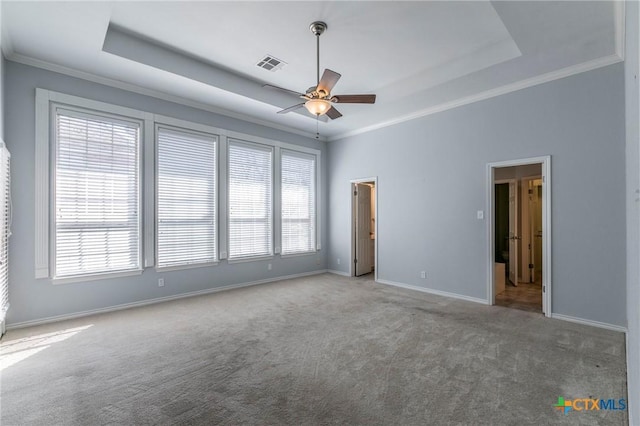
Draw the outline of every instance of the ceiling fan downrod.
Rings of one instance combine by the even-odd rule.
[[[320,58],[320,37],[324,32],[328,28],[326,23],[321,21],[314,21],[310,26],[310,31],[316,36],[317,46],[317,85],[320,81],[320,64],[319,66]]]

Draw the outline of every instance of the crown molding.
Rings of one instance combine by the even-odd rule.
[[[624,2],[616,1],[614,5],[616,22],[616,53],[530,78],[424,109],[389,120],[332,136],[321,136],[316,139],[316,134],[304,131],[210,105],[128,83],[69,68],[56,64],[15,53],[11,48],[10,43],[5,44],[3,39],[2,50],[7,60],[35,67],[81,79],[186,106],[202,110],[312,139],[327,142],[331,142],[369,132],[477,102],[574,75],[610,65],[623,61],[624,54],[619,55],[618,51],[624,52]]]
[[[455,100],[424,109],[380,123],[340,134],[327,138],[330,142],[365,133],[448,110],[524,89],[530,87],[610,65],[623,61],[616,53],[608,56],[589,61],[509,84]]]
[[[320,136],[317,140],[315,133],[311,133],[287,126],[256,118],[252,116],[232,111],[222,108],[155,90],[109,78],[82,71],[77,70],[53,63],[37,59],[31,57],[16,53],[8,46],[3,46],[4,55],[7,60],[57,73],[111,87],[143,95],[190,107],[255,124],[290,133],[316,140],[326,142],[328,138]]]

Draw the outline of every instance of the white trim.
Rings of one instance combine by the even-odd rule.
[[[176,271],[190,269],[194,269],[206,267],[213,267],[219,265],[220,261],[216,261],[212,262],[194,263],[188,264],[184,264],[162,267],[156,266],[155,271],[160,273],[165,272]]]
[[[273,183],[272,187],[273,191],[272,205],[273,211],[273,233],[272,237],[273,243],[273,254],[276,255],[281,254],[282,246],[282,213],[281,209],[282,205],[282,182],[281,178],[282,148],[275,145],[273,155],[274,155],[273,170]]]
[[[273,190],[274,198],[272,232],[273,253],[264,258],[271,258],[279,246],[275,225],[277,209],[276,200],[280,190],[280,183],[276,175],[281,160],[276,153],[282,149],[316,156],[316,183],[317,187],[316,214],[316,253],[321,247],[321,155],[321,150],[242,133],[117,105],[43,89],[36,88],[36,144],[35,235],[35,278],[49,278],[52,274],[51,263],[52,245],[50,216],[52,181],[50,173],[51,169],[50,144],[53,110],[50,106],[54,104],[69,109],[90,110],[89,113],[117,115],[128,121],[134,120],[140,121],[142,136],[140,142],[141,156],[140,186],[141,208],[140,251],[142,268],[155,266],[155,236],[157,225],[155,221],[156,188],[155,175],[156,157],[155,159],[156,131],[157,126],[166,126],[218,136],[218,233],[218,260],[228,259],[228,148],[229,138],[241,143],[259,146],[271,150],[274,170]],[[234,259],[231,263],[259,260],[262,258]],[[227,188],[226,192],[219,189]]]
[[[130,121],[134,119],[142,121],[150,117],[149,113],[140,110],[95,100],[62,93],[53,91],[47,91],[44,89],[35,89],[48,92],[48,98],[50,102],[54,102],[58,104],[63,104],[62,106],[66,108],[72,108],[88,109],[100,114],[110,114],[123,117],[126,122]],[[87,113],[85,110],[79,112]]]
[[[54,277],[51,279],[51,283],[55,285],[62,285],[75,283],[117,278],[132,276],[138,276],[143,273],[143,269],[137,269],[133,270],[99,273],[95,273],[91,274],[63,277],[58,278]]]
[[[605,329],[620,332],[627,333],[627,328],[622,326],[591,320],[570,316],[555,313],[551,315],[551,318],[566,321],[585,325]]]
[[[344,272],[345,271],[333,270],[327,270],[327,272],[333,274],[347,277],[351,277],[350,273]]]
[[[637,424],[634,417],[635,407],[636,401],[633,397],[634,392],[633,389],[633,380],[631,373],[631,361],[629,355],[629,336],[630,332],[628,328],[625,332],[625,349],[626,361],[627,375],[626,373],[627,381],[627,400],[631,406],[627,408],[628,418],[628,424],[633,425]]]
[[[337,135],[329,137],[328,141],[334,141],[379,129],[451,109],[502,95],[559,79],[617,63],[622,61],[622,58],[616,54],[603,57],[523,80],[488,90],[472,95],[413,112],[409,114],[375,124],[350,131]]]
[[[126,309],[145,306],[175,300],[214,293],[246,287],[308,276],[322,274],[328,271],[323,269],[308,272],[277,277],[248,282],[232,284],[224,286],[190,292],[175,295],[116,305],[108,307],[49,317],[41,319],[21,322],[7,325],[7,329],[11,330],[21,328],[40,325],[67,320],[85,317],[92,315],[118,311]]]
[[[191,127],[192,123],[180,120],[174,122],[182,125],[169,124],[165,121],[161,122],[154,120],[151,124],[153,127],[153,169],[152,177],[154,185],[154,190],[152,193],[152,201],[147,200],[153,207],[153,214],[152,214],[154,233],[152,237],[154,250],[153,255],[156,263],[158,263],[158,254],[155,250],[155,244],[159,239],[159,224],[155,215],[158,210],[158,166],[159,162],[157,157],[158,153],[158,140],[160,128],[176,133],[188,134],[212,139],[215,146],[215,163],[213,166],[218,174],[219,165],[221,162],[219,157],[220,149],[220,137],[219,133],[215,133],[216,128],[207,126],[197,125]],[[214,188],[214,199],[216,208],[214,226],[216,251],[215,251],[213,261],[198,263],[186,263],[168,266],[156,266],[156,271],[168,271],[193,268],[214,266],[219,263],[219,227],[218,208],[220,187],[217,174],[216,173]]]
[[[381,279],[375,281],[378,283],[387,285],[421,292],[445,297],[458,299],[471,302],[478,303],[485,305],[488,304],[487,300],[464,295],[427,288],[391,281]]]
[[[277,163],[276,161],[277,189],[275,192],[274,205],[278,208],[276,209],[280,214],[276,217],[275,225],[277,232],[277,237],[275,241],[274,253],[279,254],[283,257],[287,257],[311,254],[317,254],[321,249],[320,214],[320,189],[321,181],[320,176],[321,152],[303,152],[285,147],[280,148],[277,145],[276,150]],[[283,150],[293,153],[293,155],[298,154],[302,158],[312,157],[315,162],[314,169],[315,191],[314,210],[315,208],[315,222],[314,226],[315,240],[315,247],[310,251],[282,254],[282,183],[282,156]]]
[[[5,58],[13,62],[27,65],[135,93],[198,109],[255,124],[325,142],[334,141],[379,129],[476,102],[566,77],[617,63],[623,61],[624,41],[624,26],[620,21],[624,22],[624,5],[621,12],[614,11],[616,23],[615,29],[616,53],[611,55],[588,61],[527,79],[523,80],[418,111],[370,126],[367,126],[330,137],[321,136],[291,127],[275,123],[210,105],[154,90],[85,72],[15,53],[11,48],[4,48]],[[614,3],[625,3],[620,0]]]
[[[542,218],[543,226],[543,262],[542,266],[543,282],[546,290],[543,294],[546,317],[551,317],[553,312],[552,297],[552,283],[551,242],[552,238],[551,219],[551,156],[542,156],[523,159],[511,160],[488,163],[486,171],[486,196],[487,222],[486,226],[487,232],[487,250],[485,263],[487,267],[487,304],[495,305],[494,265],[495,261],[494,232],[494,211],[495,185],[494,172],[496,168],[541,164],[543,183],[542,192],[543,206]]]
[[[242,139],[232,136],[227,136],[227,156],[225,160],[227,167],[227,215],[226,219],[227,223],[227,232],[226,237],[228,252],[227,260],[229,264],[236,263],[240,263],[273,258],[276,255],[275,250],[275,218],[276,214],[275,207],[275,192],[280,190],[279,185],[276,188],[275,173],[275,162],[280,160],[274,156],[278,146],[264,142],[258,142],[251,140]],[[270,222],[271,232],[270,238],[271,248],[270,253],[244,256],[233,258],[230,255],[230,228],[229,223],[231,223],[229,202],[230,182],[229,174],[230,172],[230,150],[231,144],[244,146],[253,149],[262,150],[271,154],[271,224]],[[269,140],[262,138],[257,138],[265,141]]]
[[[156,194],[155,190],[156,186],[155,178],[156,172],[155,163],[155,140],[156,134],[152,114],[147,114],[144,120],[143,149],[142,167],[143,167],[141,175],[143,181],[142,190],[143,201],[142,203],[143,213],[140,217],[144,218],[143,227],[143,267],[154,267],[156,256],[155,249],[155,232],[156,226],[155,219],[156,205],[155,207]]]
[[[269,255],[264,255],[250,256],[235,258],[228,258],[227,261],[228,264],[235,264],[251,262],[258,261],[263,261],[270,260],[275,258],[275,254],[267,254]]]
[[[120,276],[120,274],[131,275],[144,270],[144,231],[143,226],[144,204],[144,169],[144,160],[145,120],[149,115],[141,111],[53,92],[49,92],[47,106],[50,110],[48,126],[50,130],[47,142],[49,149],[53,148],[53,153],[45,164],[35,164],[46,172],[50,194],[54,194],[49,200],[50,215],[47,219],[50,227],[48,236],[49,258],[50,265],[49,274],[54,284],[62,284]],[[93,119],[91,118],[99,117],[126,125],[135,124],[138,131],[137,156],[137,176],[138,180],[137,189],[137,231],[138,237],[137,258],[138,268],[124,271],[106,272],[94,272],[80,275],[68,276],[58,276],[56,268],[57,252],[57,234],[55,216],[52,212],[57,212],[55,191],[57,186],[56,178],[58,145],[56,124],[59,111],[79,117]]]
[[[49,91],[37,88],[35,106],[35,157],[35,279],[49,278],[49,253],[50,187],[50,156],[49,152],[50,124]]]
[[[315,205],[316,213],[316,252],[322,251],[322,240],[321,223],[322,211],[321,207],[324,201],[321,196],[321,192],[322,188],[321,181],[322,171],[321,167],[322,163],[321,157],[321,153],[319,150],[316,154],[316,207]]]
[[[62,74],[103,85],[139,94],[198,109],[224,116],[263,126],[309,138],[315,140],[326,141],[328,138],[320,136],[318,140],[315,133],[311,133],[295,128],[260,119],[255,117],[235,112],[222,108],[191,100],[178,96],[172,95],[155,90],[124,82],[73,69],[49,62],[33,58],[13,52],[12,50],[6,49],[5,58],[14,62]]]
[[[281,236],[278,227],[282,225],[275,213],[279,211],[280,183],[280,155],[279,151],[283,149],[301,153],[305,153],[316,157],[316,252],[321,250],[322,246],[321,217],[321,206],[323,201],[321,197],[322,183],[321,175],[322,171],[322,154],[321,150],[242,133],[175,118],[154,113],[153,118],[156,124],[166,125],[184,129],[219,135],[220,141],[219,158],[227,160],[219,162],[219,174],[218,178],[219,188],[227,188],[227,192],[220,191],[219,221],[220,227],[219,238],[219,258],[223,260],[228,257],[227,241],[220,238],[223,234],[228,237],[227,198],[228,186],[228,143],[230,139],[273,147],[274,151],[274,229],[273,250],[274,254],[281,254]],[[224,242],[225,247],[221,246]]]
[[[375,228],[374,233],[375,237],[374,242],[374,280],[378,282],[378,242],[379,238],[378,229],[378,185],[377,176],[372,177],[350,180],[350,189],[351,211],[350,222],[351,244],[351,250],[349,262],[349,276],[355,276],[355,269],[353,266],[355,256],[354,225],[355,220],[354,215],[354,203],[353,188],[354,184],[360,183],[373,182],[374,184],[374,200],[375,222]]]
[[[298,252],[287,254],[281,254],[280,257],[282,259],[294,258],[299,257],[309,256],[313,255],[317,255],[319,253],[315,250],[311,251],[303,252]]]
[[[219,139],[220,141],[219,145],[218,176],[218,242],[218,260],[224,260],[228,259],[228,194],[229,189],[228,180],[228,137],[222,134]]]

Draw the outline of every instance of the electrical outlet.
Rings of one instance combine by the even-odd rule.
[[[158,286],[160,287],[164,287],[165,284],[164,279],[165,278],[159,278],[158,281]]]
[[[272,270],[272,265],[270,262],[267,266],[267,268],[269,271]]]
[[[320,257],[317,257],[316,261],[316,265],[320,265],[321,264],[321,260]]]
[[[341,261],[340,258],[337,258],[337,263],[339,266]]]
[[[424,279],[426,278],[426,271],[421,271],[420,274],[421,278]]]

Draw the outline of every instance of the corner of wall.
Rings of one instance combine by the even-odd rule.
[[[626,150],[626,198],[627,278],[627,319],[628,331],[626,336],[627,352],[627,372],[628,408],[629,424],[640,424],[640,205],[638,201],[640,188],[640,130],[638,120],[640,113],[640,85],[638,80],[640,76],[640,41],[640,8],[638,2],[626,2],[625,70]]]

